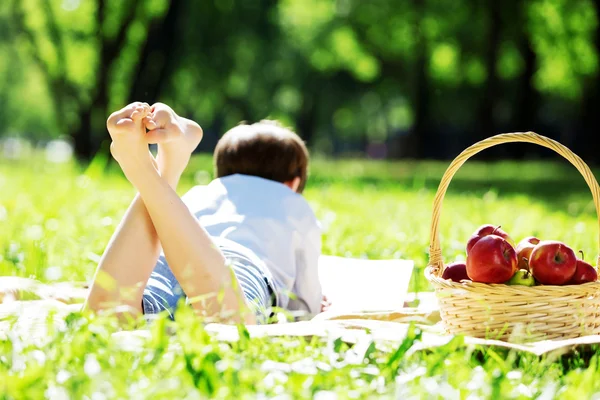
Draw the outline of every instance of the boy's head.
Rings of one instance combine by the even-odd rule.
[[[242,174],[256,176],[286,184],[297,192],[301,194],[306,184],[309,155],[305,144],[297,134],[281,125],[277,121],[264,120],[250,125],[242,124],[235,127],[226,132],[217,144],[214,154],[215,171],[218,178],[234,174]]]

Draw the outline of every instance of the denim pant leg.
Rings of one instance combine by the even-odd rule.
[[[164,254],[161,254],[143,292],[142,305],[144,314],[158,314],[159,312],[166,311],[171,319],[174,319],[174,312],[177,305],[181,298],[185,296],[184,292],[167,264]]]
[[[221,248],[240,285],[245,298],[249,306],[256,314],[258,323],[265,323],[271,312],[271,308],[274,304],[274,292],[272,283],[267,277],[265,272],[266,268],[262,263],[256,260],[252,260],[245,255],[241,253]],[[145,315],[157,314],[163,311],[167,312],[170,318],[174,320],[175,309],[182,298],[187,301],[185,293],[169,267],[163,254],[161,254],[143,292],[142,308]]]

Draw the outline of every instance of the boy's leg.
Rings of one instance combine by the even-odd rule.
[[[181,300],[186,298],[181,286],[174,275],[169,266],[164,255],[160,255],[143,292],[142,303],[142,307],[143,313],[148,315],[157,314],[161,312],[166,311],[171,319],[174,319],[174,313]]]
[[[150,217],[139,194],[137,194],[110,240],[97,268],[90,291],[84,307],[96,310],[124,306],[134,312],[140,312],[142,295],[146,283],[157,261],[160,251],[160,243]]]
[[[176,193],[161,177],[155,169],[146,164],[133,162],[127,165],[124,161],[126,173],[133,184],[138,189],[154,225],[170,268],[196,310],[210,317],[220,317],[231,321],[255,323],[254,315],[241,316],[241,312],[247,310],[240,286],[220,249],[216,247],[211,238]],[[223,313],[232,314],[225,317]],[[202,302],[194,301],[202,298]]]
[[[124,171],[141,195],[160,239],[165,256],[171,270],[195,309],[204,315],[224,317],[222,313],[232,313],[226,319],[230,321],[252,323],[256,322],[255,316],[249,312],[239,283],[221,251],[216,247],[211,238],[179,197],[156,172],[143,163],[132,163],[133,159],[129,158],[121,163]],[[194,138],[194,131],[201,136],[201,128],[194,122],[177,116],[174,111],[164,104],[158,103],[153,106],[153,117],[146,137],[149,142],[158,144],[160,161],[162,152],[170,156],[162,158],[173,169],[182,169],[181,159],[188,161],[191,153],[198,143]]]
[[[233,312],[232,321],[256,322],[254,316],[250,314],[242,317],[239,311],[247,311],[238,283],[220,251],[213,244],[211,239],[166,180],[161,176],[153,165],[147,150],[147,145],[149,136],[155,143],[164,140],[164,146],[159,145],[159,166],[161,150],[181,155],[181,148],[176,142],[188,144],[193,141],[185,131],[187,125],[201,135],[201,130],[197,124],[178,118],[172,111],[159,103],[155,121],[147,126],[154,131],[147,135],[141,121],[140,114],[144,110],[136,109],[132,114],[130,109],[109,118],[109,131],[113,139],[111,149],[126,176],[138,190],[159,238],[173,272],[188,296],[194,298],[217,293],[222,295],[212,297],[206,302],[192,302],[192,306],[198,310],[212,316],[224,311]],[[152,269],[134,268],[137,272],[118,274],[118,288],[123,282],[130,283],[141,280],[146,281]],[[134,301],[125,303],[140,306],[143,287],[134,292]],[[127,221],[138,221],[138,226],[148,227],[143,222],[143,218],[126,218],[124,225],[135,225]],[[175,165],[182,161],[174,158],[170,161],[165,158],[163,162]],[[101,308],[101,302],[89,302],[90,308]],[[123,268],[123,265],[114,264],[114,269]],[[104,295],[105,299],[111,299],[110,292]],[[127,261],[130,257],[122,257],[121,260]],[[132,254],[125,251],[120,254]]]
[[[124,306],[132,312],[140,312],[142,295],[145,286],[158,258],[161,249],[159,240],[151,219],[139,194],[136,194],[119,225],[108,243],[95,274],[91,289],[84,307],[96,310]],[[163,162],[159,168],[163,177],[173,189],[176,189],[181,174]],[[109,120],[131,115],[136,107],[150,107],[141,103],[134,103],[121,110],[112,114]]]

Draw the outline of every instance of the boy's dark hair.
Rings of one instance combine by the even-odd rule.
[[[215,173],[218,178],[234,174],[242,174],[256,176],[283,183],[299,177],[300,183],[297,192],[302,193],[306,183],[309,157],[307,148],[301,138],[291,130],[284,127],[276,121],[264,120],[250,125],[243,123],[227,131],[218,142],[214,152]]]

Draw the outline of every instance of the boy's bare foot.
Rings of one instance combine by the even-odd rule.
[[[128,105],[120,110],[113,112],[107,120],[107,128],[112,140],[111,147],[111,152],[116,161],[119,163],[126,176],[138,167],[144,165],[155,165],[154,159],[149,151],[145,136],[145,130],[144,123],[150,113],[150,106],[146,103],[136,102]]]
[[[158,155],[157,160],[160,172],[163,173],[181,174],[187,165],[192,153],[200,142],[203,136],[202,128],[195,122],[179,116],[168,106],[162,103],[155,103],[151,108],[151,113],[144,119],[145,125],[148,130],[146,136],[148,143],[154,143],[158,144]]]

